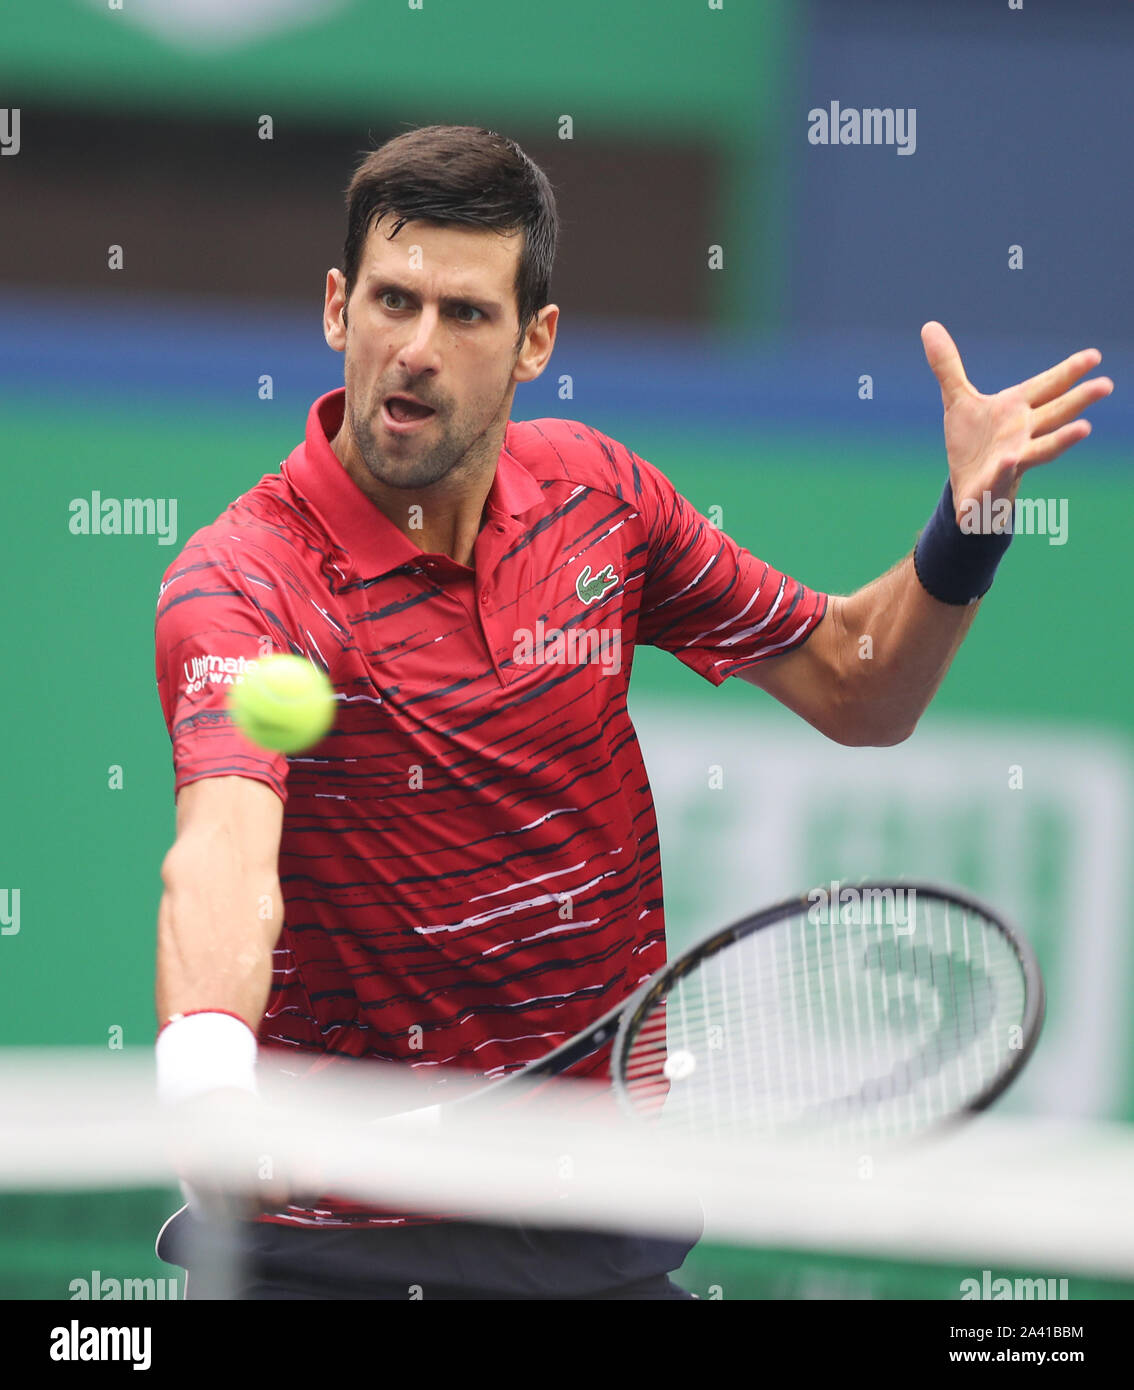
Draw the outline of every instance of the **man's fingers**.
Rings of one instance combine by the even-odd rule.
[[[1051,433],[1045,435],[1030,448],[1018,464],[1018,468],[1021,473],[1035,466],[1049,462],[1089,435],[1091,431],[1090,421],[1085,420],[1077,420]]]
[[[1021,383],[1019,389],[1032,407],[1042,406],[1064,392],[1072,385],[1101,362],[1101,353],[1093,348],[1079,351],[1052,367]]]
[[[921,336],[927,360],[940,385],[944,404],[948,406],[952,400],[966,390],[973,390],[965,374],[959,352],[953,340],[945,328],[938,321],[929,321],[922,327]]]
[[[1033,437],[1045,436],[1077,417],[1087,407],[1113,392],[1114,384],[1110,378],[1100,377],[1081,384],[1034,412],[1032,433]]]

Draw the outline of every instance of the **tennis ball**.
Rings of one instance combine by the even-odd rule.
[[[281,653],[259,660],[254,667],[230,693],[228,705],[232,719],[250,740],[263,748],[287,754],[297,753],[319,742],[332,726],[334,719],[334,691],[327,676],[303,657]]]

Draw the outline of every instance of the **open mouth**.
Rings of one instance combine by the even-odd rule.
[[[397,424],[410,424],[424,420],[432,416],[436,412],[431,408],[400,396],[395,395],[385,399],[384,408],[389,417]]]

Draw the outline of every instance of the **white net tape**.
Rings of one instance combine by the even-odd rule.
[[[708,1238],[741,1244],[933,1260],[976,1259],[1114,1277],[1134,1275],[1134,1128],[1007,1119],[991,1114],[920,1141],[865,1151],[665,1134],[604,1104],[573,1104],[594,1088],[559,1085],[501,1108],[421,1113],[379,1122],[372,1117],[425,1105],[437,1098],[413,1072],[357,1064],[287,1087],[266,1079],[264,1104],[252,1112],[198,1113],[191,1128],[198,1161],[217,1184],[257,1191],[266,1155],[274,1172],[319,1174],[318,1190],[377,1205],[529,1221],[683,1235],[693,1193],[700,1199]],[[0,1054],[1,1190],[38,1192],[165,1184],[174,1180],[170,1144],[183,1143],[154,1104],[151,1057],[8,1049]],[[448,1089],[455,1095],[465,1079],[457,1075]]]

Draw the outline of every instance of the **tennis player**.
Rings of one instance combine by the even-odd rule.
[[[1101,357],[1088,349],[1014,388],[986,397],[969,385],[953,340],[937,322],[922,329],[924,350],[943,391],[949,482],[913,553],[851,597],[828,596],[789,577],[707,522],[656,467],[584,422],[510,419],[515,387],[542,374],[554,349],[560,309],[548,300],[559,222],[549,181],[513,141],[481,128],[432,126],[401,134],[364,158],[350,183],[343,267],[327,273],[323,333],[345,360],[344,385],[312,403],[304,437],[287,459],[190,540],[163,577],[156,617],[156,677],[174,754],[178,831],[162,868],[157,978],[159,1088],[171,1104],[223,1089],[255,1090],[257,1059],[283,1052],[298,1080],[338,1057],[383,1059],[422,1069],[469,1068],[492,1080],[537,1059],[626,996],[665,961],[662,879],[654,805],[626,703],[634,650],[661,646],[715,686],[735,676],[763,689],[841,745],[894,745],[908,738],[941,681],[1009,544],[1010,531],[969,534],[957,523],[971,500],[1013,501],[1023,471],[1058,456],[1090,431],[1080,412],[1113,389],[1108,378],[1080,381]],[[689,1297],[670,1279],[693,1242],[467,1222],[287,1193],[236,1228],[244,1266],[240,1298],[664,1299]],[[314,750],[290,759],[257,749],[229,721],[225,698],[251,664],[274,651],[300,653],[327,671],[337,693],[336,726]],[[158,1253],[189,1268],[189,1296],[211,1296],[192,1259],[209,1214],[192,1201],[163,1227]],[[605,1049],[582,1069],[602,1074]]]

